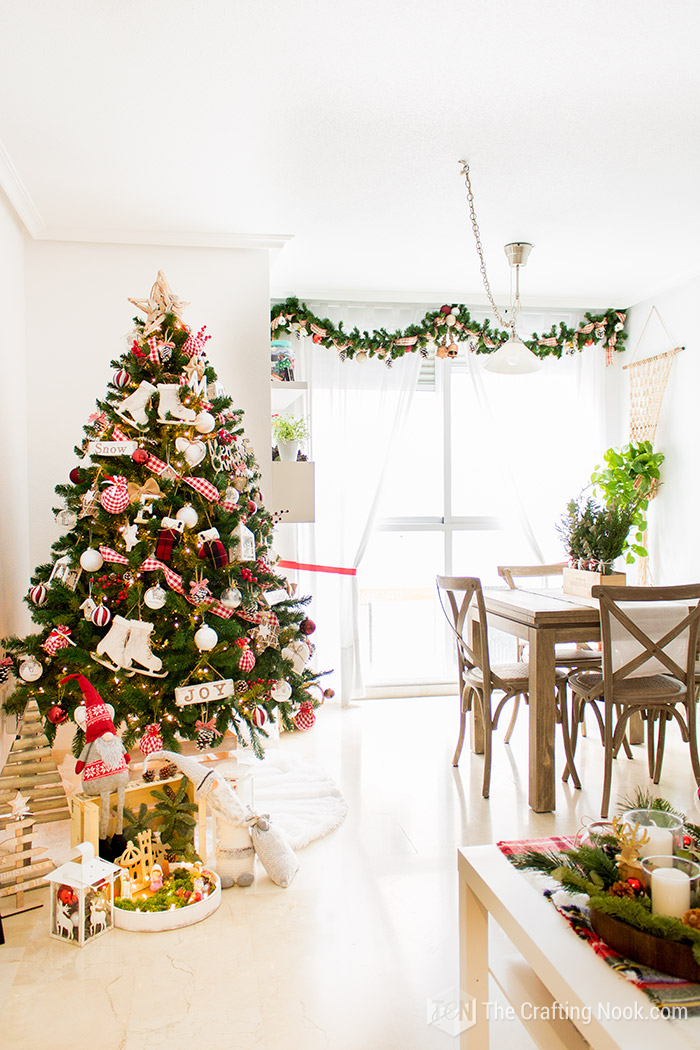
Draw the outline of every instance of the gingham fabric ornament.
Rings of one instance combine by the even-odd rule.
[[[100,494],[100,502],[103,508],[112,514],[120,514],[129,506],[129,496],[126,477],[120,476],[114,476],[104,479],[112,484]]]
[[[197,720],[195,724],[197,729],[196,742],[197,749],[203,750],[211,746],[217,738],[222,736],[221,732],[215,728],[215,717],[212,717],[208,722],[204,722]]]
[[[239,659],[239,667],[244,673],[252,670],[255,665],[256,661],[255,655],[250,647],[248,638],[236,639],[236,643],[241,649],[241,653]]]
[[[303,702],[300,706],[298,711],[293,719],[296,728],[301,731],[307,731],[312,728],[316,720],[316,716],[311,702]]]
[[[54,656],[58,651],[71,645],[76,645],[69,638],[71,631],[70,627],[62,625],[53,628],[50,634],[41,647],[51,656]]]
[[[162,750],[164,746],[161,731],[160,723],[153,723],[146,726],[143,736],[139,739],[138,744],[141,751],[144,756],[156,751]]]
[[[99,604],[92,613],[91,618],[93,624],[98,627],[105,627],[110,623],[111,617],[111,612],[107,606],[103,604]]]
[[[29,593],[29,597],[33,604],[38,607],[43,606],[46,602],[48,598],[48,590],[42,583],[32,588]]]
[[[0,661],[0,684],[4,684],[8,680],[10,671],[13,663],[12,659],[10,657],[6,657]]]
[[[195,336],[190,332],[187,340],[182,348],[182,352],[188,357],[193,357],[204,353],[204,348],[206,343],[212,336],[205,334],[206,328],[205,324]]]

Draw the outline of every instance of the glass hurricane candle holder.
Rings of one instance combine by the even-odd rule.
[[[700,885],[700,865],[684,858],[663,856],[648,856],[642,860],[643,881],[651,896],[652,914],[672,916],[681,919],[688,910],[698,904]]]
[[[574,839],[574,847],[589,846],[600,848],[607,846],[619,848],[612,821],[597,820],[590,817],[583,817],[581,826]]]
[[[633,809],[624,813],[621,818],[621,823],[628,825],[631,831],[636,825],[646,833],[648,840],[645,844],[639,847],[639,858],[643,859],[650,856],[663,856],[671,857],[683,846],[683,820],[674,814],[655,809]]]

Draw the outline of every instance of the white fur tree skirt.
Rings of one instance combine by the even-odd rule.
[[[253,807],[257,812],[269,814],[286,835],[293,848],[298,850],[338,827],[347,814],[348,806],[335,782],[320,767],[274,750],[268,750],[263,761],[253,760],[248,764],[253,776]]]

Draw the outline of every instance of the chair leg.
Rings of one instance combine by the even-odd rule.
[[[649,776],[653,781],[656,761],[655,736],[655,726],[657,715],[648,709],[646,720],[647,754]]]
[[[660,780],[664,751],[666,725],[667,717],[662,711],[659,716],[659,721],[655,762],[653,780],[653,784],[658,784]]]
[[[518,715],[521,699],[521,694],[515,695],[513,710],[508,727],[504,736],[504,743],[507,744],[510,742],[511,735],[514,729]]]
[[[452,766],[457,768],[462,750],[466,730],[467,712],[463,707],[460,714],[460,724],[459,735],[452,761]]]
[[[566,693],[566,687],[559,687],[559,706],[562,732],[565,754],[567,763],[565,772],[562,778],[566,782],[570,772],[575,789],[581,789],[581,783],[575,766],[569,729],[568,710],[568,705]]]
[[[482,792],[483,798],[488,798],[490,791],[491,764],[492,754],[492,740],[493,734],[490,719],[488,725],[486,719],[486,712],[484,712],[484,766]]]
[[[604,748],[604,774],[601,807],[601,819],[607,819],[609,808],[611,790],[612,772],[613,750],[613,736],[611,724],[612,712],[606,709]]]
[[[686,705],[686,722],[688,729],[690,755],[693,772],[697,784],[700,788],[700,757],[698,756],[697,737],[696,706],[697,701],[693,702],[694,698],[690,698]]]
[[[579,724],[584,724],[583,720],[585,708],[585,704],[581,703],[576,695],[572,693],[571,710],[571,722],[569,727],[568,718],[568,710],[566,715],[569,740],[569,749],[572,761],[570,765],[567,754],[567,764],[562,777],[562,782],[567,782],[572,769],[575,769],[573,762],[576,750]]]

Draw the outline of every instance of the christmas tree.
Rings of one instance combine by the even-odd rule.
[[[200,747],[215,745],[229,729],[260,753],[260,736],[271,717],[288,729],[310,727],[321,692],[317,675],[306,665],[312,649],[307,637],[315,628],[303,609],[309,598],[295,599],[286,580],[275,573],[271,543],[276,519],[265,509],[259,487],[260,473],[241,426],[242,412],[233,407],[205,353],[205,327],[195,334],[182,322],[183,307],[160,272],[148,299],[131,301],[146,317],[135,318],[127,352],[111,363],[115,373],[75,452],[82,460],[70,473],[70,483],[55,487],[62,505],[53,509],[58,523],[68,530],[52,545],[52,562],[36,568],[27,598],[38,633],[6,639],[2,643],[18,667],[16,688],[4,705],[9,712],[21,713],[31,698],[39,705],[49,739],[83,701],[75,682],[60,684],[68,674],[82,673],[115,709],[114,725],[123,724],[123,743],[128,749],[140,740],[178,751],[178,739],[196,739]],[[73,743],[76,755],[83,748],[84,732],[79,726]]]

